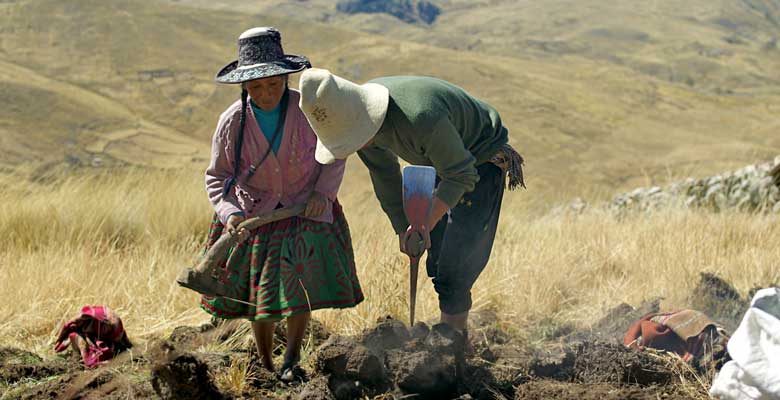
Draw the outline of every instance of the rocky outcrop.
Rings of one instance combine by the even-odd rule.
[[[342,0],[337,5],[337,10],[341,12],[349,14],[364,13],[383,13],[391,15],[407,23],[419,23],[432,24],[441,13],[441,9],[433,3],[423,0]]]
[[[666,187],[659,186],[636,189],[630,192],[618,195],[609,202],[598,207],[617,214],[635,211],[643,212],[657,210],[668,207],[706,208],[715,211],[722,211],[732,209],[751,212],[767,212],[780,213],[780,155],[774,161],[750,165],[735,171],[700,179],[689,178],[683,181],[674,183]],[[567,212],[580,213],[591,207],[581,199],[576,199],[568,205],[555,210]]]

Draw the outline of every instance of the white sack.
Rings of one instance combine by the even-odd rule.
[[[780,289],[776,288],[761,289],[752,300],[750,309],[746,312],[740,325],[730,339],[727,347],[732,360],[725,365],[713,382],[710,394],[717,399],[728,400],[780,400]]]

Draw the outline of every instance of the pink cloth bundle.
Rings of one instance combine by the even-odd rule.
[[[64,324],[55,343],[55,352],[63,352],[69,345],[79,352],[86,367],[93,368],[105,364],[119,352],[132,347],[119,316],[109,308],[105,306],[85,306],[78,317],[71,320]]]

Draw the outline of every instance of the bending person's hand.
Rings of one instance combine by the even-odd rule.
[[[410,225],[405,232],[398,235],[399,236],[400,251],[410,257],[421,257],[425,250],[429,249],[431,245],[430,234],[427,228],[423,227],[422,231],[414,230]]]

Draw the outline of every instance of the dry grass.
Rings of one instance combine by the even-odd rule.
[[[252,362],[248,357],[241,357],[233,360],[229,367],[215,376],[215,384],[220,387],[227,388],[238,394],[243,393],[251,381],[255,379],[257,374],[255,369],[253,369]]]
[[[173,281],[180,268],[191,263],[198,257],[212,211],[206,200],[199,171],[129,170],[67,176],[32,183],[19,175],[0,175],[0,185],[8,189],[0,193],[0,294],[0,344],[18,346],[45,354],[50,353],[50,342],[63,322],[87,304],[108,304],[120,313],[131,337],[138,340],[170,332],[176,326],[204,321],[208,316],[197,308],[197,295],[178,287]],[[544,317],[586,326],[608,308],[622,302],[636,304],[648,297],[663,296],[667,308],[684,306],[700,270],[720,274],[744,294],[754,285],[779,281],[780,224],[777,217],[678,211],[621,220],[594,213],[577,217],[535,216],[523,205],[534,200],[534,192],[508,193],[492,260],[474,290],[475,309],[493,308],[499,311],[503,323],[522,332]],[[342,198],[351,226],[360,277],[368,300],[351,311],[317,311],[314,316],[335,332],[354,334],[385,314],[407,319],[408,262],[396,251],[397,241],[361,176],[348,176]],[[434,319],[438,312],[431,282],[421,278],[417,313],[423,319]]]

